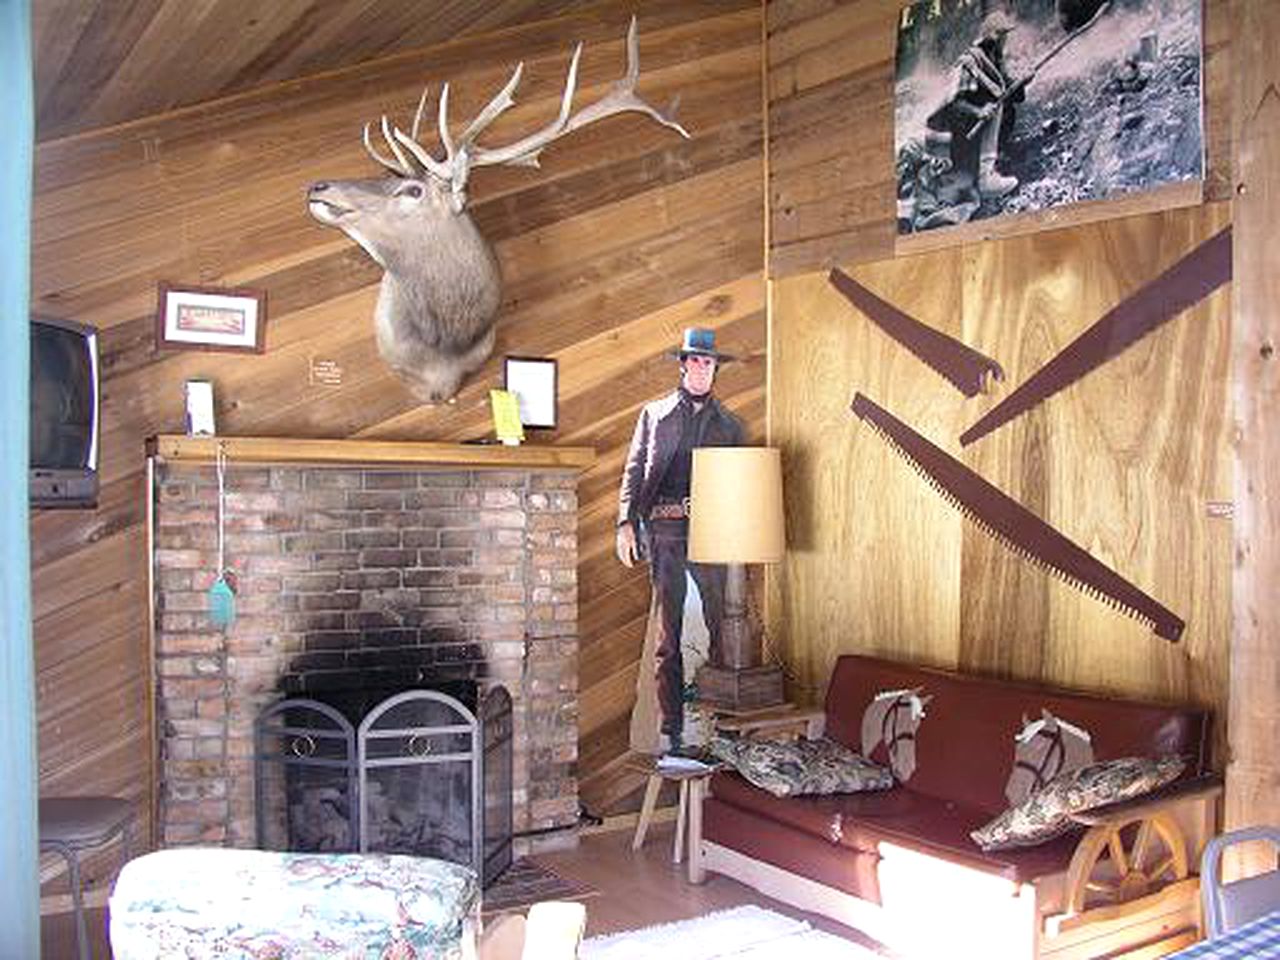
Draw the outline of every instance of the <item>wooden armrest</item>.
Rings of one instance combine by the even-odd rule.
[[[1142,818],[1164,811],[1181,803],[1214,798],[1223,792],[1223,778],[1219,775],[1208,775],[1178,781],[1151,794],[1128,801],[1106,805],[1070,815],[1073,821],[1088,826],[1096,826],[1118,821]]]

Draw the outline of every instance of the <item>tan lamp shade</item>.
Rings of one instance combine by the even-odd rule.
[[[785,547],[780,452],[777,448],[753,447],[706,447],[693,450],[688,557],[693,562],[733,564],[778,562],[783,559]]]

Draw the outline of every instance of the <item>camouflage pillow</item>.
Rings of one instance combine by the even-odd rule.
[[[824,738],[813,740],[800,739],[793,742],[717,737],[708,745],[712,754],[732,766],[750,783],[778,797],[818,794],[849,793],[888,789],[895,783],[889,770],[863,758],[837,742]]]
[[[1185,761],[1179,757],[1147,758],[1130,757],[1099,762],[1059,775],[1021,803],[1005,811],[993,820],[971,833],[973,840],[985,851],[1036,845],[1065,833],[1076,826],[1070,815],[1102,806],[1133,799],[1168,784],[1179,776],[1185,767]]]

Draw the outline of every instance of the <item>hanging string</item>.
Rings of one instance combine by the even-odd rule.
[[[225,561],[225,507],[227,458],[224,443],[218,442],[216,449],[215,465],[218,489],[217,520],[217,539],[218,545],[216,577],[208,592],[210,620],[214,626],[225,632],[235,620],[235,591]]]
[[[224,545],[225,489],[226,453],[224,443],[218,442],[216,450],[216,474],[218,489],[217,527],[217,547],[218,551],[217,566],[218,577],[222,576],[225,570]]]

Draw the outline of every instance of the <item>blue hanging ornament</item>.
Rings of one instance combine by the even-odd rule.
[[[219,576],[208,590],[208,610],[210,620],[214,627],[225,631],[233,624],[235,617],[235,593],[227,579],[223,576]]]

